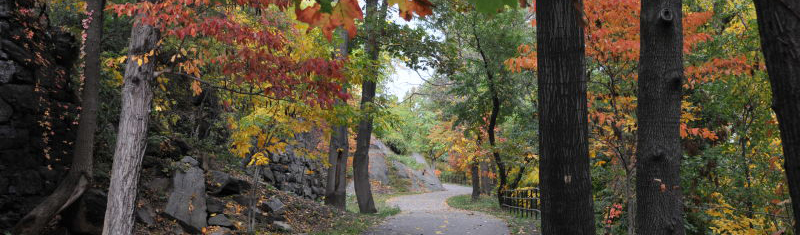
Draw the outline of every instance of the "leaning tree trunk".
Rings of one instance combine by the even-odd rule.
[[[754,0],[761,39],[762,49],[765,59],[773,96],[773,108],[778,120],[785,160],[784,166],[787,177],[795,221],[800,221],[800,2],[793,0]],[[800,234],[800,223],[795,222],[795,234]]]
[[[538,78],[540,113],[540,165],[542,230],[543,234],[595,234],[594,212],[593,207],[588,148],[588,139],[587,94],[584,51],[585,52],[582,19],[583,0],[537,0],[537,6]]]
[[[682,80],[684,76],[682,53],[683,46],[681,0],[644,0],[641,4],[640,28],[641,34],[640,44],[641,46],[639,68],[637,117],[636,190],[637,204],[636,232],[640,234],[684,234],[682,194],[680,186],[680,164],[682,156],[679,131],[680,126]]]
[[[356,150],[354,154],[353,169],[354,167],[354,186],[356,193],[359,209],[361,213],[377,213],[371,191],[368,172],[369,164],[369,150],[371,135],[373,128],[373,111],[376,107],[373,102],[376,90],[376,79],[378,74],[375,67],[371,69],[372,78],[365,79],[362,84],[362,91],[361,106],[362,116],[358,126],[356,141]],[[376,63],[379,53],[378,39],[386,13],[387,4],[385,1],[380,10],[378,10],[378,0],[366,0],[367,17],[366,21],[367,33],[366,52],[373,63]]]
[[[89,16],[89,24],[86,30],[86,39],[83,43],[83,50],[85,54],[84,79],[84,87],[82,93],[82,105],[75,148],[73,154],[72,165],[69,172],[53,193],[25,216],[15,227],[14,231],[18,234],[41,234],[54,216],[77,200],[90,185],[93,175],[93,154],[94,136],[97,124],[98,94],[98,88],[100,77],[100,57],[103,28],[103,11],[106,0],[88,0],[86,9]]]
[[[146,137],[152,98],[152,91],[150,85],[154,75],[155,58],[149,58],[148,62],[139,64],[137,60],[141,59],[147,53],[156,49],[160,36],[159,31],[154,27],[140,23],[142,15],[138,15],[134,21],[129,43],[128,59],[124,77],[124,83],[122,91],[122,107],[114,156],[110,186],[108,194],[108,202],[104,218],[103,235],[122,234],[132,234],[134,222],[133,215],[142,160],[146,145]]]
[[[333,206],[342,210],[346,210],[346,189],[347,185],[346,178],[347,154],[349,153],[348,134],[348,130],[347,125],[341,124],[337,124],[332,127],[331,137],[329,147],[329,162],[330,166],[328,170],[326,189],[325,204]],[[348,53],[348,46],[349,36],[347,31],[340,29],[340,33],[343,41],[339,48],[338,57],[343,59],[347,57]],[[346,105],[346,103],[337,100],[337,105],[342,104]]]

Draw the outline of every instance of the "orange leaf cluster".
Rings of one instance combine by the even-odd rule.
[[[683,86],[687,88],[694,88],[695,85],[713,81],[721,76],[736,75],[742,75],[754,68],[748,63],[746,58],[743,56],[728,58],[716,58],[709,61],[698,66],[690,66],[686,68],[687,80],[689,81]]]
[[[718,138],[714,132],[705,128],[692,128],[688,127],[686,123],[681,123],[680,128],[680,136],[683,138],[687,138],[690,136],[700,137],[701,138],[711,140],[717,140]]]
[[[427,0],[389,0],[388,4],[392,5],[397,4],[399,9],[399,16],[409,22],[412,18],[415,13],[419,17],[427,16],[432,14],[433,4]]]
[[[332,39],[332,33],[337,27],[341,26],[347,30],[350,38],[355,37],[356,33],[355,19],[363,19],[363,14],[358,4],[358,0],[340,0],[332,9],[331,13],[326,13],[321,11],[322,6],[317,2],[313,6],[302,9],[299,6],[294,10],[298,20],[307,23],[312,26],[320,28],[325,36],[330,40]]]

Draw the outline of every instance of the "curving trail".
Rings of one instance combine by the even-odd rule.
[[[446,203],[447,198],[454,196],[471,193],[471,188],[457,185],[444,184],[446,191],[434,192],[414,195],[402,196],[390,199],[389,204],[399,206],[401,213],[388,219],[382,224],[372,228],[364,234],[369,235],[382,235],[387,234],[391,235],[432,234],[477,234],[496,235],[509,234],[507,226],[503,221],[492,216],[477,212],[467,211],[451,208]]]

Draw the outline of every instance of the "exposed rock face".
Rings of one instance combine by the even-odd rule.
[[[403,179],[408,179],[411,184],[409,189],[416,192],[423,191],[438,191],[445,190],[435,173],[435,169],[431,165],[427,163],[424,157],[418,153],[413,153],[410,157],[414,159],[423,168],[418,170],[410,167],[398,161],[390,161],[390,163],[396,173],[398,178]],[[381,181],[382,184],[388,184],[390,171],[388,170],[389,166],[386,162],[386,157],[393,154],[390,149],[379,140],[373,138],[371,142],[370,155],[370,180]]]
[[[207,220],[205,189],[205,180],[203,170],[198,167],[198,162],[191,157],[186,156],[180,161],[186,165],[184,170],[177,170],[173,179],[173,187],[165,211],[165,215],[177,220],[182,225],[184,229],[193,233],[199,233],[203,227],[207,226]]]
[[[50,27],[45,20],[39,20],[40,9],[33,5],[35,1],[13,0],[2,0],[0,4],[0,232],[9,228],[54,190],[66,169],[71,163],[71,151],[77,128],[75,121],[78,111],[70,77],[72,65],[78,55],[77,44],[72,36]]]
[[[408,179],[411,181],[411,191],[440,191],[445,190],[435,173],[433,167],[427,164],[423,156],[418,153],[413,153],[412,156],[418,163],[424,166],[424,169],[416,170],[396,161],[392,161],[393,165],[396,169],[398,177]]]
[[[390,184],[388,174],[389,170],[385,159],[392,153],[389,147],[386,146],[383,142],[379,140],[374,137],[373,136],[370,142],[369,157],[369,174],[370,180],[375,181],[379,181],[382,185],[386,185]]]

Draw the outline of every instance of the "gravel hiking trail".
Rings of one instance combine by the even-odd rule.
[[[445,200],[450,197],[471,193],[471,188],[457,185],[444,184],[446,191],[442,191],[420,194],[395,197],[387,201],[391,205],[396,205],[401,209],[401,213],[389,218],[380,225],[372,228],[363,234],[370,235],[408,235],[449,234],[458,235],[462,234],[489,235],[499,235],[510,234],[507,225],[502,220],[483,213],[461,210],[449,207]]]

